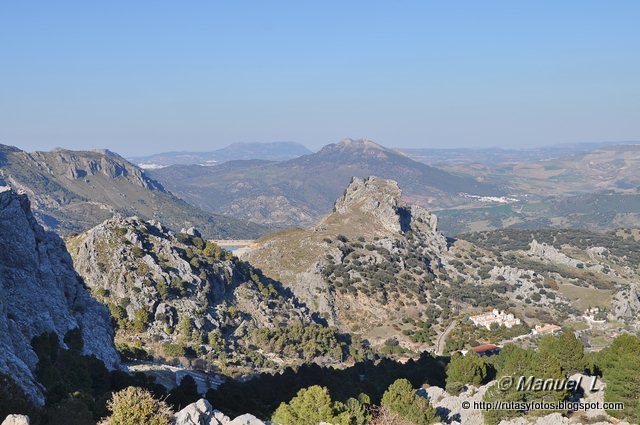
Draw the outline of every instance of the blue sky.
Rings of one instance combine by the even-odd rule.
[[[8,0],[0,1],[0,142],[31,150],[60,146],[76,149],[106,147],[127,155],[173,150],[210,150],[234,142],[293,140],[314,148],[348,137],[367,137],[388,146],[423,147],[531,146],[573,142],[640,140],[640,2],[636,1],[340,1],[307,2],[303,1],[68,1],[34,2]]]

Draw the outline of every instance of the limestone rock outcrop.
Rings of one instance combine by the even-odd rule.
[[[15,414],[10,414],[12,415],[8,415],[0,425],[30,425],[30,420],[28,416]]]
[[[0,191],[0,372],[11,377],[36,404],[43,404],[44,398],[41,387],[33,375],[38,359],[30,344],[33,337],[49,331],[57,334],[61,345],[66,333],[79,327],[84,343],[83,354],[94,355],[105,363],[108,368],[118,367],[119,357],[113,345],[113,333],[108,310],[89,295],[82,281],[75,271],[70,257],[61,238],[55,234],[44,230],[36,221],[31,212],[29,198],[4,186]]]
[[[260,272],[210,241],[204,241],[197,229],[187,228],[176,236],[157,221],[145,221],[139,218],[117,216],[67,241],[76,269],[96,297],[109,307],[121,325],[125,325],[129,336],[135,331],[135,340],[143,343],[153,355],[164,355],[159,350],[157,342],[165,344],[184,342],[184,323],[189,322],[192,329],[189,338],[196,347],[204,353],[213,353],[223,349],[224,341],[232,345],[244,342],[251,331],[262,328],[272,328],[280,324],[293,322],[312,323],[311,315],[275,282],[265,279]],[[214,330],[220,339],[214,348],[210,334]],[[136,327],[128,326],[135,322]]]
[[[189,405],[175,414],[174,419],[175,425],[265,425],[269,424],[261,420],[250,414],[244,414],[232,420],[227,416],[212,407],[206,399],[201,399]]]

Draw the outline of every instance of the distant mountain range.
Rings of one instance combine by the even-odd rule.
[[[27,193],[33,205],[34,213],[43,224],[64,234],[82,231],[92,227],[117,213],[124,215],[137,215],[143,218],[160,220],[173,230],[179,230],[183,227],[198,226],[207,238],[252,238],[267,231],[262,226],[232,218],[204,212],[169,193],[161,184],[151,179],[140,169],[113,152],[107,151],[80,151],[58,150],[47,152],[25,152],[15,147],[0,145],[0,186],[8,185]]]
[[[454,174],[417,162],[394,150],[386,148],[371,141],[346,139],[339,143],[327,145],[318,152],[285,161],[276,162],[259,160],[245,161],[230,161],[214,167],[176,165],[148,171],[150,176],[159,181],[174,193],[187,201],[203,209],[261,223],[283,225],[310,224],[332,209],[333,203],[353,177],[365,178],[371,175],[395,179],[405,188],[406,198],[419,205],[430,207],[441,207],[467,204],[471,201],[462,194],[481,196],[500,196],[503,192],[498,186],[480,182],[472,177],[458,173]]]
[[[415,160],[430,165],[457,164],[488,164],[493,165],[507,163],[519,163],[554,160],[587,153],[594,150],[611,147],[617,145],[639,145],[640,141],[629,141],[627,142],[601,142],[561,144],[532,148],[522,148],[518,149],[510,148],[399,148],[398,150]]]
[[[171,165],[212,165],[223,162],[235,160],[244,160],[257,159],[277,161],[287,160],[311,153],[311,151],[301,144],[293,142],[272,142],[268,143],[235,143],[223,148],[206,152],[174,151],[145,156],[128,158],[131,162],[147,169],[159,168]]]

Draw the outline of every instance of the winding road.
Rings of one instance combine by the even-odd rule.
[[[442,355],[444,351],[446,339],[449,334],[454,328],[457,324],[457,320],[453,320],[447,327],[438,337],[436,343],[436,349],[435,351],[437,355]]]

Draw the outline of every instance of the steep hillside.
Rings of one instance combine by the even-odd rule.
[[[71,260],[61,239],[53,233],[47,232],[37,223],[31,212],[29,201],[25,195],[19,195],[4,186],[0,188],[0,373],[10,376],[36,404],[44,404],[42,389],[34,377],[38,359],[31,344],[33,338],[47,332],[53,332],[61,343],[69,343],[67,338],[79,330],[84,354],[97,356],[111,369],[119,364],[119,358],[113,344],[113,334],[107,309],[91,297],[73,268]]]
[[[323,356],[332,357],[331,349],[340,349],[335,336],[330,330],[313,319],[308,309],[304,306],[277,282],[263,276],[261,272],[210,242],[205,242],[194,229],[175,235],[155,221],[146,222],[140,219],[115,217],[67,241],[75,266],[94,295],[107,306],[118,323],[117,342],[143,349],[155,358],[199,357],[211,365],[255,368],[274,367],[273,361],[312,359]],[[313,339],[304,349],[293,340],[288,347],[267,346],[270,338],[297,330],[305,329],[305,335]],[[325,342],[316,344],[315,336],[327,337]]]
[[[436,229],[437,223],[436,217],[420,207],[403,205],[397,182],[371,177],[364,180],[355,177],[342,196],[335,202],[334,211],[312,229],[292,229],[258,239],[259,247],[246,254],[246,260],[263,270],[266,274],[282,281],[301,299],[324,314],[327,319],[341,330],[360,334],[376,343],[391,336],[402,336],[400,330],[412,327],[403,325],[403,319],[417,320],[416,327],[421,328],[421,337],[414,341],[424,345],[430,343],[435,331],[450,314],[442,312],[435,299],[451,303],[446,298],[450,289],[437,284],[447,279],[447,273],[442,262],[449,249],[447,241]],[[440,288],[445,292],[440,299]]]
[[[287,160],[312,153],[311,151],[301,144],[292,142],[271,142],[269,143],[235,143],[220,149],[206,152],[168,152],[139,157],[130,158],[131,161],[143,168],[159,168],[171,165],[211,165],[222,162],[238,160],[249,160],[256,159],[261,160],[280,161]]]
[[[320,152],[281,162],[250,162],[236,161],[212,167],[195,167],[175,166],[149,171],[151,175],[183,199],[206,210],[248,219],[256,222],[285,225],[298,224],[311,224],[330,210],[334,200],[338,197],[353,176],[364,178],[370,175],[396,179],[405,189],[405,196],[414,203],[425,206],[447,206],[473,203],[469,198],[463,197],[462,193],[477,195],[494,195],[502,193],[497,187],[481,183],[470,177],[449,173],[415,161],[393,150],[385,148],[368,140],[348,140],[336,144],[326,145]]]
[[[589,329],[588,338],[600,344],[613,329],[634,329],[640,306],[636,258],[624,252],[637,249],[637,242],[621,233],[586,238],[587,232],[578,240],[554,229],[540,235],[523,231],[505,235],[508,244],[498,244],[492,237],[482,244],[483,236],[465,236],[465,240],[447,240],[437,230],[437,217],[420,207],[404,205],[397,182],[371,177],[365,180],[354,179],[342,197],[336,201],[333,212],[312,229],[292,229],[258,239],[258,246],[243,257],[270,276],[281,281],[309,306],[320,311],[342,331],[361,335],[377,345],[394,335],[406,347],[419,350],[441,348],[440,336],[453,329],[451,349],[479,341],[496,342],[529,332],[529,327],[544,323],[570,324],[584,321],[581,316],[588,307],[599,306],[610,321],[606,326]],[[468,324],[468,316],[493,308],[509,311],[521,319],[523,324],[513,328],[485,332]]]
[[[126,215],[138,215],[150,219],[159,219],[175,230],[185,226],[197,225],[208,238],[252,238],[264,231],[261,226],[227,217],[206,213],[177,198],[163,188],[161,184],[147,177],[143,171],[112,152],[106,151],[79,151],[57,150],[50,152],[25,152],[13,147],[0,145],[0,180],[26,192],[32,201],[36,215],[41,222],[48,227],[66,234],[85,230],[105,220],[117,212]]]

